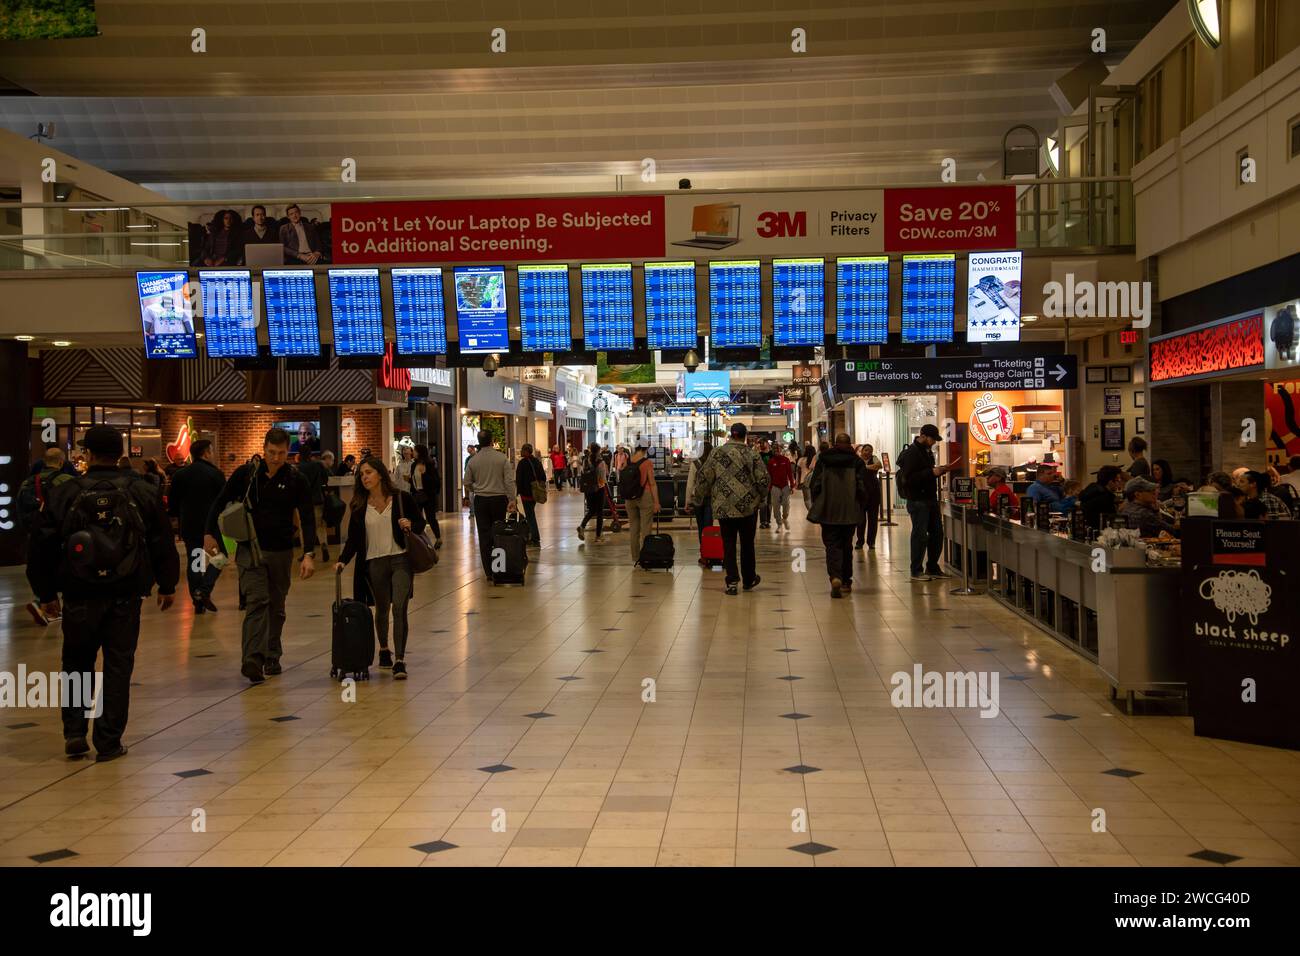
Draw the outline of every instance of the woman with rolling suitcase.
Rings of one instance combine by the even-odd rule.
[[[705,440],[702,444],[701,454],[690,464],[685,491],[686,506],[693,510],[697,526],[697,534],[701,555],[698,562],[701,567],[711,567],[715,560],[721,562],[721,535],[711,534],[707,547],[704,539],[705,531],[713,525],[711,499],[705,496],[698,504],[692,504],[695,499],[695,489],[697,474],[704,466],[708,459],[713,447],[711,441]]]
[[[372,457],[362,461],[357,470],[356,481],[349,509],[349,531],[346,544],[335,569],[338,574],[355,557],[353,599],[375,605],[375,626],[380,648],[379,667],[392,669],[394,680],[406,679],[405,655],[408,633],[407,608],[412,592],[413,572],[407,553],[407,535],[422,535],[426,523],[419,507],[409,493],[395,489],[387,469],[380,459]],[[388,646],[390,611],[392,618],[393,651]]]

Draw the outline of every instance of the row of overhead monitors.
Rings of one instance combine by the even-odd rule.
[[[391,268],[391,306],[397,355],[445,355],[448,350],[448,319],[455,314],[454,340],[462,354],[502,353],[509,350],[508,292],[505,266]],[[841,257],[834,261],[835,338],[826,336],[827,262],[821,258],[778,258],[771,261],[772,345],[783,348],[884,344],[889,341],[889,258],[885,256]],[[708,262],[709,326],[713,349],[758,349],[764,341],[763,264],[756,259]],[[905,255],[902,260],[901,335],[903,343],[941,343],[955,341],[956,257],[952,254]],[[253,276],[249,270],[198,270],[206,353],[211,358],[252,358],[259,355]],[[378,268],[335,268],[327,271],[334,350],[341,358],[382,356],[385,349],[385,311]],[[629,263],[580,264],[582,348],[589,352],[630,350],[638,345],[634,330],[633,266]],[[567,352],[574,348],[568,264],[517,265],[518,314],[523,352]],[[695,261],[644,262],[643,302],[646,327],[645,348],[668,350],[690,349],[698,343]],[[969,256],[967,341],[1019,341],[1021,252],[978,254]],[[261,274],[270,355],[277,357],[317,356],[321,350],[314,271],[303,269],[266,269]],[[147,355],[151,358],[192,358],[198,355],[192,286],[186,271],[137,273],[139,300]]]

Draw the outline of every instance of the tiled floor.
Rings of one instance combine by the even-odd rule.
[[[540,509],[546,544],[525,588],[491,589],[479,578],[467,522],[447,519],[442,564],[419,580],[412,610],[411,679],[402,684],[376,668],[350,704],[327,675],[331,581],[324,575],[291,590],[284,675],[252,688],[238,674],[239,626],[233,575],[226,574],[215,597],[221,613],[194,618],[186,601],[165,615],[146,604],[125,760],[102,765],[64,759],[55,711],[0,710],[0,865],[40,865],[967,866],[1220,865],[1291,865],[1300,862],[1300,753],[1193,737],[1188,717],[1125,716],[1111,704],[1094,667],[983,597],[951,597],[952,582],[908,583],[905,523],[883,530],[878,552],[858,555],[858,582],[850,599],[829,600],[818,537],[796,501],[791,534],[760,533],[760,589],[733,598],[722,595],[720,574],[698,569],[693,534],[678,533],[678,565],[672,574],[632,571],[625,532],[600,545],[575,540],[579,495],[566,493]],[[999,670],[1001,714],[985,720],[974,710],[898,710],[889,703],[889,676],[918,662],[931,670]],[[21,608],[28,596],[20,569],[0,573],[0,671],[58,669],[59,629],[36,629]],[[645,678],[656,681],[654,702],[642,701]],[[1105,810],[1105,832],[1093,832],[1096,810]],[[798,571],[796,548],[806,548],[807,572]]]

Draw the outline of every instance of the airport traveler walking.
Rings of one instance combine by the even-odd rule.
[[[567,456],[567,467],[568,481],[571,489],[578,490],[579,475],[582,465],[582,456],[576,446],[571,446],[568,451]]]
[[[406,438],[399,445],[399,459],[391,475],[394,488],[411,493],[414,489],[412,483],[412,475],[415,465],[416,454],[414,444]]]
[[[634,567],[638,566],[642,547],[646,536],[651,533],[653,520],[660,507],[653,462],[647,457],[647,447],[643,444],[637,444],[628,463],[618,474],[620,495],[628,514],[630,535],[629,544]]]
[[[848,434],[838,433],[831,449],[819,456],[810,484],[813,503],[807,519],[821,526],[821,536],[826,552],[826,562],[832,598],[840,598],[852,589],[854,533],[864,521],[869,499],[867,468],[864,458],[854,451]]]
[[[441,532],[437,517],[441,492],[441,476],[436,459],[433,458],[427,445],[422,443],[415,445],[415,464],[412,495],[418,505],[422,508],[425,519],[434,536],[434,547],[439,550],[442,546]]]
[[[375,605],[375,628],[379,646],[379,668],[391,668],[395,680],[408,679],[405,661],[408,639],[408,604],[413,591],[413,574],[406,550],[406,532],[421,536],[426,520],[412,495],[395,487],[385,465],[377,458],[372,457],[361,461],[349,507],[349,528],[347,540],[334,569],[339,574],[355,557],[353,599]],[[390,613],[393,647],[389,649]]]
[[[185,547],[184,557],[189,591],[196,615],[218,610],[211,597],[212,591],[219,577],[224,558],[213,560],[205,556],[204,539],[208,516],[214,501],[219,497],[226,483],[226,478],[213,461],[212,442],[206,438],[192,442],[190,453],[191,463],[178,470],[172,479],[167,502],[170,515],[178,520],[179,532]]]
[[[862,549],[865,545],[870,550],[874,550],[877,537],[881,497],[881,489],[878,473],[884,468],[879,458],[875,455],[873,446],[869,444],[862,444],[857,451],[866,468],[867,498],[862,521],[857,525],[855,549]]]
[[[28,536],[28,556],[30,568],[32,547],[39,539],[40,524],[48,498],[55,487],[76,477],[75,473],[69,474],[65,471],[66,457],[61,448],[51,446],[46,449],[39,464],[40,468],[23,480],[18,492],[16,515],[18,527]],[[37,598],[26,605],[28,611],[39,626],[47,626],[54,620],[58,620],[60,613],[58,602],[54,601],[47,606]],[[37,594],[37,587],[28,575],[33,594]]]
[[[770,481],[769,502],[769,509],[777,530],[790,531],[788,522],[791,494],[795,478],[793,462],[785,455],[782,445],[775,444],[766,463]]]
[[[557,491],[561,490],[562,486],[568,481],[568,460],[566,456],[561,450],[559,445],[555,443],[549,456],[551,463],[554,484]]]
[[[246,535],[230,535],[238,541],[235,559],[247,608],[242,625],[242,674],[254,684],[281,673],[282,633],[285,621],[285,602],[290,585],[296,512],[301,530],[303,553],[299,563],[299,577],[305,580],[314,574],[315,522],[308,482],[288,461],[290,438],[284,428],[272,427],[264,437],[262,457],[233,472],[209,512],[204,545],[210,556],[218,552],[218,539],[223,534],[222,516],[229,506],[242,503],[242,508],[228,509],[250,532]]]
[[[772,510],[769,496],[765,496],[759,508],[760,520],[759,528],[766,530],[770,527]],[[771,444],[766,438],[758,440],[757,446],[760,459],[765,469],[771,456]]]
[[[702,443],[700,456],[690,463],[684,495],[687,508],[693,511],[697,527],[697,541],[703,553],[703,535],[705,529],[713,524],[711,501],[708,497],[703,497],[697,504],[695,493],[698,473],[707,461],[713,449],[712,442],[706,439]],[[701,553],[698,563],[702,566],[709,566],[709,560]]]
[[[579,489],[585,496],[585,514],[577,530],[578,540],[585,540],[585,528],[592,517],[596,518],[596,543],[602,542],[604,515],[607,494],[608,467],[602,459],[600,446],[594,441],[583,457],[579,479]]]
[[[142,601],[157,584],[157,606],[164,611],[172,606],[180,569],[171,527],[158,488],[138,475],[123,475],[115,466],[123,446],[122,434],[107,424],[90,427],[79,444],[91,456],[86,474],[51,489],[30,556],[28,575],[43,606],[56,604],[62,591],[63,609],[62,673],[93,674],[98,654],[103,652],[102,712],[95,718],[92,736],[97,761],[113,760],[128,753],[121,740],[128,722],[130,686],[139,634]],[[86,704],[81,700],[64,700],[62,716],[66,755],[75,756],[88,752]]]
[[[697,474],[694,501],[697,507],[702,499],[709,498],[722,533],[724,548],[725,594],[736,595],[738,582],[748,592],[762,581],[756,570],[755,539],[760,504],[768,497],[769,475],[758,453],[746,445],[747,426],[738,422],[731,426],[729,441],[713,451]]]
[[[541,502],[545,501],[547,483],[542,464],[534,454],[533,446],[526,442],[521,448],[521,454],[515,468],[514,488],[522,503],[527,527],[527,539],[532,545],[540,547],[540,532],[536,517],[537,495],[543,495]]]
[[[308,484],[315,520],[316,536],[322,552],[322,559],[328,561],[330,557],[328,546],[328,529],[325,517],[326,504],[325,500],[330,474],[324,459],[327,454],[332,462],[332,453],[301,452],[298,470]]]
[[[806,510],[811,508],[811,492],[809,483],[815,466],[817,452],[813,445],[810,443],[805,445],[803,453],[798,459],[796,465],[796,475],[797,485],[801,492]]]
[[[515,474],[506,455],[494,446],[494,440],[491,432],[482,429],[478,434],[477,450],[467,463],[465,474],[465,487],[471,498],[474,521],[477,531],[482,565],[490,583],[494,581],[491,566],[491,558],[494,523],[505,519],[507,514],[514,511]]]
[[[947,577],[938,564],[943,542],[942,520],[938,500],[938,483],[940,477],[957,469],[961,464],[955,461],[946,466],[936,466],[932,447],[940,441],[940,434],[936,425],[928,423],[921,427],[919,435],[900,454],[898,462],[898,486],[900,494],[907,500],[907,508],[912,524],[910,543],[911,581],[927,581],[935,577]]]

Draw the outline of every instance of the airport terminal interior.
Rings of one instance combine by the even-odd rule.
[[[1289,0],[806,0],[234,3],[13,0],[0,11],[0,866],[20,868],[505,867],[1273,868],[1300,864],[1300,240],[1300,4]]]

